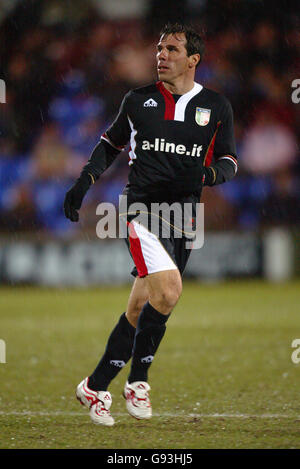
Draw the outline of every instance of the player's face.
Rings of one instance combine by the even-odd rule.
[[[185,46],[186,40],[184,33],[178,33],[176,34],[164,35],[161,37],[157,46],[157,53],[156,57],[157,61],[157,70],[159,79],[163,81],[170,82],[187,73],[190,68],[191,58],[187,56],[187,51]]]

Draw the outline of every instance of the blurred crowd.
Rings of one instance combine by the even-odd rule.
[[[121,19],[107,17],[95,7],[95,2],[76,0],[69,2],[23,0],[2,21],[0,28],[0,77],[6,82],[6,104],[0,104],[0,232],[37,231],[63,236],[77,233],[78,226],[65,219],[62,207],[65,193],[79,173],[102,134],[115,117],[124,94],[130,89],[155,81],[155,47],[160,27],[168,20],[178,20],[176,6],[168,16],[168,9],[160,8],[161,16],[157,16],[157,2],[148,2],[142,16]],[[179,2],[185,5],[185,19],[193,23],[205,36],[206,50],[202,65],[197,70],[196,81],[227,96],[234,109],[239,172],[235,179],[228,184],[204,190],[206,229],[239,229],[255,230],[271,225],[300,225],[300,170],[297,131],[299,127],[299,104],[292,102],[292,81],[299,77],[299,19],[293,9],[283,11],[281,16],[272,8],[260,9],[261,2],[241,0],[203,2]],[[128,171],[128,154],[124,151],[85,198],[84,227],[95,231],[97,204],[102,201],[118,203],[118,197],[126,183]]]

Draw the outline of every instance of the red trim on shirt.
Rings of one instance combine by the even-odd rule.
[[[165,101],[165,110],[164,119],[167,120],[174,120],[175,112],[175,101],[172,94],[165,88],[162,81],[157,81],[156,86],[159,91],[163,96]]]
[[[213,156],[215,140],[216,140],[217,133],[219,126],[221,123],[221,121],[220,120],[217,124],[217,128],[209,144],[204,160],[204,165],[205,167],[209,167],[211,164]]]

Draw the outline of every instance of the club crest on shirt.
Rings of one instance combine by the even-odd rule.
[[[202,108],[198,107],[196,107],[195,118],[197,124],[201,126],[203,126],[207,125],[210,119],[211,110],[209,109]]]

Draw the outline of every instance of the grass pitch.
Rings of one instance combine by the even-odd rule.
[[[115,288],[60,290],[26,288],[0,289],[0,338],[6,341],[6,364],[0,363],[0,448],[92,448],[125,449],[156,448],[300,448],[300,413],[299,390],[300,365],[294,364],[291,359],[293,339],[300,337],[299,297],[300,281],[278,285],[252,281],[208,285],[184,282],[183,294],[168,323],[167,331],[150,371],[151,397],[154,415],[150,421],[137,421],[126,413],[124,400],[121,394],[129,367],[124,368],[110,386],[113,399],[112,411],[117,424],[109,429],[91,424],[87,410],[80,406],[74,397],[75,386],[93,370],[104,350],[107,338],[121,313],[125,310],[130,287]]]

